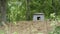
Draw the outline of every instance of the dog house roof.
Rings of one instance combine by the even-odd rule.
[[[44,15],[44,13],[34,13],[34,15]]]

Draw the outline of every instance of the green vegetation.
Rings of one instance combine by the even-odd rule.
[[[0,34],[4,34],[6,33],[2,30],[0,30]]]
[[[18,34],[18,32],[14,32],[13,34]]]
[[[0,12],[0,17],[2,15],[2,19],[5,14],[7,18],[5,19],[5,16],[4,19],[6,20],[7,19],[7,21],[24,21],[24,20],[32,20],[32,18],[34,13],[42,13],[43,12],[45,14],[45,18],[50,19],[50,14],[52,14],[55,13],[56,19],[57,17],[60,18],[60,0],[9,0],[9,1],[4,1],[5,2],[5,4],[4,3],[2,4],[0,2],[1,6],[0,7],[2,7],[3,6],[3,8],[4,8],[3,4],[8,6],[6,7],[7,10],[4,9],[2,10],[2,8]],[[3,2],[3,1],[0,1]],[[5,12],[3,13],[3,12]],[[4,11],[3,11],[4,10]],[[2,13],[2,14],[1,13]],[[3,14],[4,14],[4,15]]]
[[[32,20],[33,14],[36,13],[44,13],[46,19],[53,19],[53,20],[57,19],[57,21],[60,21],[60,0],[0,0],[0,20],[2,23],[2,21],[6,22],[4,21],[14,22],[15,25],[16,23],[16,21],[21,21]],[[55,22],[51,24],[54,24],[54,28],[55,30],[51,33],[49,34],[60,34],[60,29],[59,31],[60,27],[60,26],[55,26]],[[0,34],[4,34],[4,31],[0,30]],[[16,32],[12,33],[15,34],[19,34]],[[55,29],[55,27],[56,27],[56,28]],[[0,23],[0,24],[1,24],[1,23]]]
[[[60,34],[60,26],[56,26],[55,30],[50,32],[49,34]]]
[[[28,15],[26,14],[29,13],[29,17],[31,21],[32,19],[32,17],[34,13],[39,13],[43,12],[44,13],[46,18],[50,18],[50,14],[56,13],[55,14],[56,16],[60,18],[59,14],[60,16],[60,9],[59,11],[60,7],[60,3],[59,0],[30,0],[28,4],[27,1],[28,0],[13,0],[15,1],[11,0],[7,2],[8,6],[7,13],[7,20],[10,21],[17,21],[26,20]],[[27,13],[27,9],[28,7],[30,7],[30,10],[29,8]],[[29,4],[28,6],[26,5]],[[52,1],[53,1],[53,2],[52,3]],[[26,15],[27,15],[27,16],[26,17]]]

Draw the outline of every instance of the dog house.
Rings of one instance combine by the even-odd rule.
[[[35,13],[33,16],[33,21],[38,21],[36,20],[44,21],[44,13]]]

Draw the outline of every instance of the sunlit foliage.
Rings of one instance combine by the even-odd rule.
[[[32,20],[33,16],[34,13],[40,13],[43,12],[45,16],[45,18],[52,18],[50,16],[53,13],[55,13],[55,15],[57,15],[58,17],[60,17],[59,15],[60,15],[60,3],[59,0],[53,0],[54,1],[54,7],[52,6],[52,0],[30,0],[30,2],[29,2],[30,12],[29,13],[30,13],[30,20]],[[8,21],[21,21],[21,20],[26,20],[26,12],[27,12],[27,3],[26,4],[27,0],[9,0],[7,3],[9,5],[7,6],[8,8],[7,8],[7,19]],[[56,9],[56,11],[53,10]],[[55,8],[54,7],[55,7]],[[53,9],[54,8],[54,9]]]

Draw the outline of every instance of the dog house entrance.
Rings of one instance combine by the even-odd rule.
[[[37,17],[37,20],[40,20],[40,17]]]

